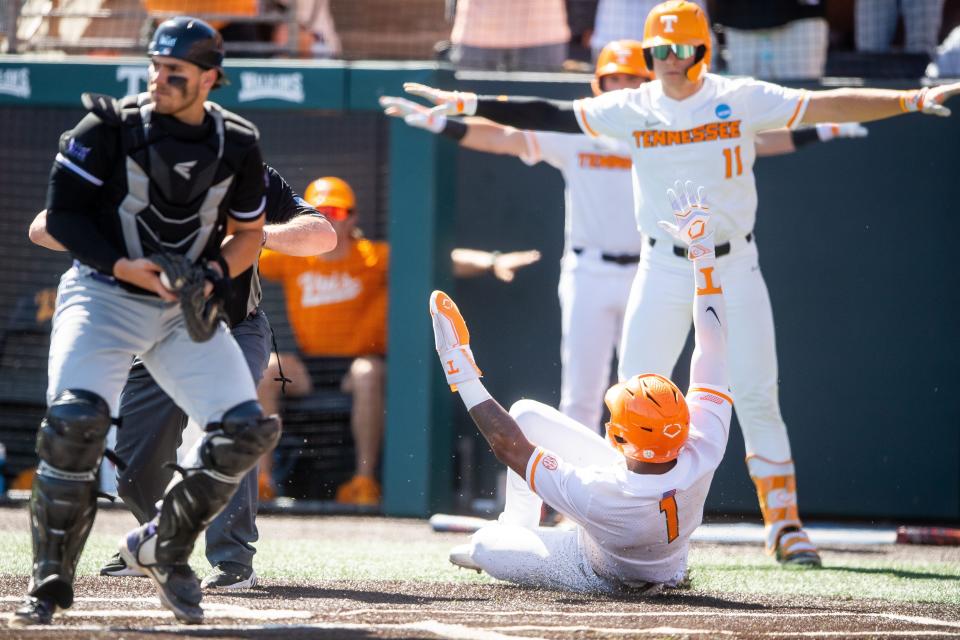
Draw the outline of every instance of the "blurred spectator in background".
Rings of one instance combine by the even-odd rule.
[[[763,79],[810,79],[822,77],[826,61],[828,41],[828,27],[823,0],[713,0],[713,23],[723,25],[726,39],[726,62],[728,74],[751,76]]]
[[[594,30],[591,40],[594,61],[605,45],[616,40],[643,40],[645,20],[651,9],[663,0],[599,0],[596,15]],[[692,0],[697,4],[706,10],[706,6],[703,0]]]
[[[455,0],[454,24],[452,29],[450,59],[457,67],[467,69],[556,71],[561,69],[566,58],[570,36],[564,0]]]
[[[353,478],[338,488],[335,498],[338,503],[371,506],[380,504],[381,490],[375,476],[379,460],[384,421],[385,364],[387,329],[389,248],[387,243],[365,239],[356,224],[355,196],[350,186],[339,178],[323,177],[310,184],[304,196],[306,201],[329,219],[337,232],[338,244],[334,250],[319,256],[295,257],[265,250],[261,255],[259,265],[261,278],[282,282],[288,318],[300,353],[272,354],[258,389],[259,400],[267,413],[280,413],[280,370],[288,380],[285,393],[293,397],[308,395],[314,390],[309,367],[311,359],[353,358],[350,368],[341,385],[343,391],[352,395],[351,428],[355,446],[356,464]],[[539,260],[540,254],[535,251],[502,254],[457,248],[453,254],[455,275],[467,276],[490,272],[503,281],[512,281],[515,270]]]
[[[953,29],[937,50],[933,61],[928,66],[926,72],[927,76],[933,78],[960,78],[960,26]]]
[[[568,24],[571,32],[571,38],[568,50],[568,58],[585,64],[579,69],[585,72],[592,70],[590,64],[593,59],[590,43],[594,28],[595,17],[597,12],[598,0],[565,0],[565,4]],[[568,62],[567,70],[571,70]]]
[[[902,14],[904,26],[904,43],[903,50],[908,53],[924,53],[930,55],[936,49],[943,13],[944,0],[856,0],[855,13],[855,43],[858,51],[870,53],[884,53],[890,51],[899,18]]]
[[[297,37],[298,41],[297,49],[301,58],[333,58],[341,56],[342,48],[330,10],[330,0],[296,0],[298,31]],[[290,40],[288,24],[279,24],[274,31],[273,39],[275,43],[282,46]],[[290,0],[275,0],[285,11],[289,11]]]

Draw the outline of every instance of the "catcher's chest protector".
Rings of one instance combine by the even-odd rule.
[[[122,150],[111,185],[127,255],[132,259],[159,253],[180,253],[195,261],[211,246],[218,246],[223,234],[217,225],[226,219],[227,198],[236,174],[236,165],[230,161],[231,150],[236,157],[237,146],[229,141],[228,122],[233,116],[210,102],[205,106],[214,123],[208,135],[197,138],[195,126],[179,133],[179,122],[159,124],[147,93],[128,97],[115,103],[115,113],[107,115],[119,125]]]

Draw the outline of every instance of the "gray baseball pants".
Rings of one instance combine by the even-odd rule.
[[[157,505],[173,475],[173,470],[162,465],[177,461],[177,452],[188,418],[154,380],[140,361],[132,367],[120,400],[122,427],[118,432],[115,451],[128,468],[117,476],[118,493],[141,523],[151,520],[157,514]],[[237,562],[251,567],[256,549],[251,545],[259,539],[255,521],[258,499],[258,467],[254,467],[243,479],[232,499],[206,530],[206,556],[212,567],[223,561]],[[261,309],[230,329],[243,354],[255,382],[259,382],[266,367],[270,351],[270,326],[266,316]]]

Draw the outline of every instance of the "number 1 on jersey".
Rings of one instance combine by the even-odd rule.
[[[734,175],[738,176],[742,175],[743,171],[740,146],[738,145],[733,148],[725,148],[722,150],[725,160],[725,178],[730,179]],[[735,159],[735,163],[736,173],[733,172]]]
[[[679,536],[679,529],[677,505],[674,492],[670,491],[660,500],[659,504],[660,512],[664,514],[666,522],[668,544],[673,542]]]

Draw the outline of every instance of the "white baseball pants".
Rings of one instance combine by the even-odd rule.
[[[508,471],[505,509],[497,523],[483,527],[474,534],[471,540],[471,558],[491,576],[520,585],[586,592],[607,592],[616,590],[616,586],[595,574],[578,543],[579,528],[569,530],[538,528],[542,501],[516,472]],[[580,466],[593,465],[608,466],[622,460],[622,456],[596,433],[550,407],[531,400],[520,400],[509,410],[527,438],[555,453],[565,460]]]
[[[586,249],[580,254],[568,253],[563,259],[558,289],[561,311],[561,389],[559,411],[593,430],[601,429],[600,421],[603,409],[603,397],[610,379],[612,357],[620,342],[627,300],[637,269],[636,265],[624,265],[603,261],[598,251]]]
[[[717,259],[727,309],[729,366],[736,412],[743,432],[747,453],[778,461],[791,459],[789,439],[780,411],[778,393],[778,373],[773,316],[768,292],[759,267],[757,245],[742,238],[734,238],[731,253]],[[670,377],[691,328],[694,284],[692,266],[688,259],[674,255],[671,244],[661,241],[652,247],[645,243],[636,279],[630,293],[620,351],[619,377],[622,381],[638,373],[655,373]]]

